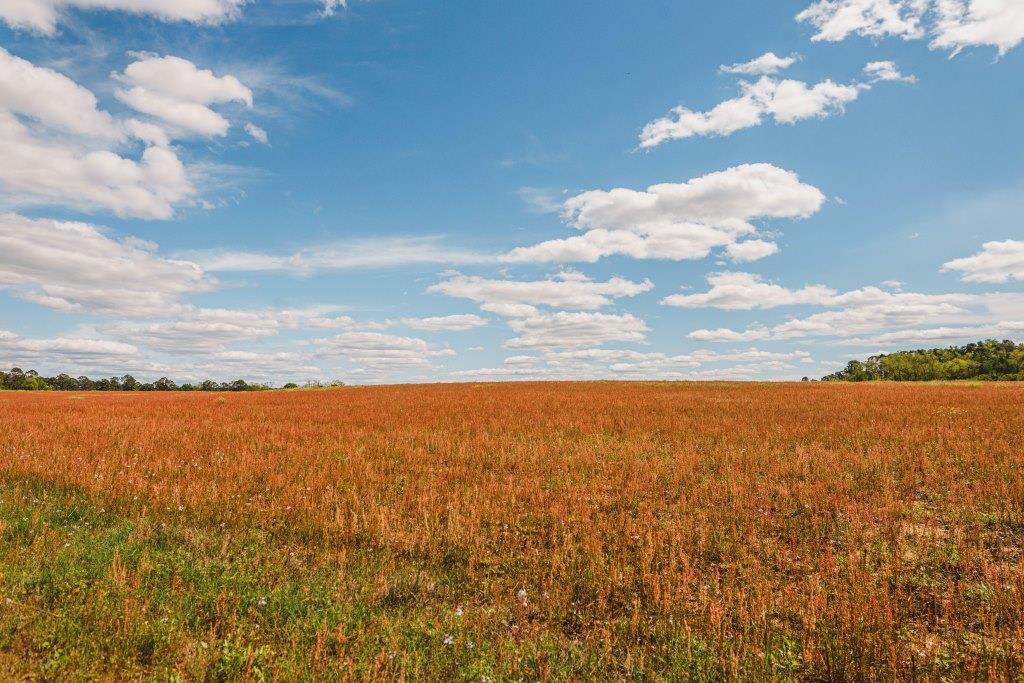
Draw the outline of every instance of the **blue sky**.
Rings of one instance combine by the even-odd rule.
[[[306,1],[174,0],[0,0],[0,364],[86,374],[366,382],[549,378],[791,379],[822,374],[869,353],[998,337],[1024,339],[1024,169],[1024,89],[1024,10],[1016,0],[848,0],[712,3],[350,1],[347,6]]]

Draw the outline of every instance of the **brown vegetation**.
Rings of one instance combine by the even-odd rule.
[[[565,676],[888,678],[931,676],[1015,678],[1024,662],[1024,385],[526,383],[408,386],[226,395],[0,393],[0,478],[80,489],[89,500],[126,518],[147,518],[230,536],[255,530],[268,535],[267,553],[297,556],[296,570],[313,575],[326,566],[341,577],[355,557],[375,556],[373,571],[339,585],[337,601],[358,593],[380,620],[414,612],[444,632],[457,605],[462,622],[450,643],[430,643],[440,654],[475,643],[493,668],[492,681],[519,672],[526,652],[538,677]],[[332,625],[317,633],[307,666],[362,676],[440,676],[439,664],[402,658],[402,634],[384,635],[370,623],[354,634]],[[272,632],[244,637],[275,648]],[[3,650],[29,647],[15,636]]]

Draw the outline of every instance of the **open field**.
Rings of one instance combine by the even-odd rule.
[[[0,678],[292,679],[547,680],[553,679],[712,680],[722,679],[1016,679],[1024,668],[1024,385],[540,383],[409,386],[244,394],[0,393]]]

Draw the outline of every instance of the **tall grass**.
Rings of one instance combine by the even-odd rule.
[[[180,676],[185,678],[636,679],[645,680],[982,678],[1015,680],[1024,666],[1024,386],[614,383],[416,385],[252,394],[0,394],[0,673],[52,676]]]

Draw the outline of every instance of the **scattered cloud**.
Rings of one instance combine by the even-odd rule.
[[[553,278],[535,281],[495,280],[456,274],[443,281],[428,288],[428,292],[468,299],[483,304],[502,306],[511,305],[545,306],[592,310],[612,304],[615,298],[632,297],[652,289],[654,285],[648,280],[636,282],[616,277],[604,282],[595,282],[575,271],[563,271]],[[531,314],[532,308],[511,309],[493,308],[492,312],[514,312]]]
[[[706,112],[695,111],[683,106],[675,107],[668,116],[657,119],[647,124],[640,134],[640,149],[650,149],[668,141],[699,136],[712,137],[729,135],[737,131],[762,125],[766,117],[771,117],[778,124],[793,124],[799,121],[814,118],[823,118],[844,112],[845,106],[859,97],[861,93],[872,88],[871,84],[883,81],[915,81],[913,77],[903,76],[893,62],[873,62],[864,67],[871,83],[840,84],[828,79],[813,85],[793,79],[778,79],[766,74],[755,82],[740,81],[740,95],[720,103]],[[769,53],[751,63],[722,68],[732,73],[774,73],[774,70],[762,71],[770,65],[780,63],[772,60],[775,56]],[[753,66],[763,59],[763,65]]]
[[[776,284],[765,282],[759,275],[742,272],[720,272],[709,275],[707,279],[712,286],[708,292],[693,294],[676,294],[665,297],[661,303],[671,306],[687,308],[716,308],[727,310],[771,309],[780,306],[804,304],[817,305],[824,305],[835,297],[836,291],[820,285],[812,285],[796,290],[791,290]]]
[[[917,80],[915,76],[902,74],[896,64],[891,61],[875,61],[867,64],[864,68],[864,73],[868,76],[871,83],[893,81],[911,83],[915,83]]]
[[[136,111],[153,117],[185,133],[209,137],[226,135],[231,124],[226,118],[212,109],[209,105],[235,102],[253,107],[253,92],[233,75],[216,76],[212,71],[199,68],[189,60],[174,56],[139,55],[139,59],[127,66],[122,74],[114,74],[113,78],[126,86],[115,91],[117,98]]]
[[[779,251],[778,245],[774,243],[759,239],[749,239],[741,242],[737,242],[727,245],[725,249],[726,256],[731,260],[735,262],[749,262],[756,261],[776,253]]]
[[[598,346],[610,342],[644,342],[648,328],[642,320],[630,314],[609,314],[589,312],[569,312],[561,311],[554,313],[542,313],[530,317],[510,320],[508,325],[519,335],[505,342],[507,348],[525,349],[530,348],[560,348]]]
[[[149,15],[165,21],[180,21],[202,24],[216,24],[235,19],[248,0],[30,0],[0,0],[0,19],[13,28],[24,29],[47,36],[54,35],[62,14],[70,9],[91,10],[108,10]]]
[[[779,57],[772,52],[768,52],[748,62],[720,66],[720,71],[724,73],[743,75],[773,75],[792,66],[799,59],[795,54],[788,57]]]
[[[17,206],[53,204],[88,210],[107,209],[122,217],[168,218],[174,214],[174,205],[194,198],[196,191],[175,151],[166,146],[166,137],[159,128],[134,120],[119,121],[98,108],[96,97],[88,90],[54,70],[37,66],[0,48],[0,146],[4,151],[4,161],[0,166],[0,191],[8,204]],[[121,155],[119,150],[132,136],[148,144],[137,161]]]
[[[501,366],[453,372],[452,376],[462,379],[470,378],[493,379],[675,379],[688,380],[711,379],[746,379],[769,376],[794,378],[801,374],[800,366],[815,362],[807,351],[769,352],[754,348],[726,353],[704,350],[678,355],[622,349],[585,348],[572,350],[544,349],[537,350],[534,355],[519,355],[506,358]]]
[[[930,48],[951,50],[955,54],[967,47],[993,45],[1001,56],[1024,41],[1024,6],[1017,0],[818,0],[796,16],[797,21],[810,23],[818,31],[811,39],[815,41],[840,41],[854,34],[871,38],[895,37],[912,40],[930,37]]]
[[[334,15],[338,9],[347,9],[347,0],[323,0],[323,8],[320,14],[324,17],[329,17]]]
[[[260,144],[268,144],[269,140],[269,137],[266,131],[253,123],[250,122],[245,124],[244,129],[246,133]]]
[[[360,268],[381,268],[421,264],[437,264],[458,265],[494,262],[497,257],[444,244],[444,236],[435,235],[362,238],[336,241],[302,248],[287,254],[263,252],[220,250],[197,250],[182,252],[179,257],[194,261],[210,272],[250,272],[275,271],[306,274],[321,270],[340,270]]]
[[[131,316],[155,314],[176,306],[184,295],[210,291],[217,282],[193,262],[163,258],[155,253],[155,245],[131,238],[116,240],[106,236],[100,229],[88,224],[29,218],[10,213],[0,215],[0,287],[7,288],[19,297],[59,311]]]
[[[987,283],[1003,283],[1011,280],[1024,280],[1024,241],[1016,240],[986,242],[982,246],[982,251],[971,256],[952,260],[943,265],[943,271],[960,271],[962,280],[966,282]]]
[[[625,188],[584,192],[567,200],[563,205],[563,213],[570,225],[585,232],[581,235],[514,249],[501,257],[506,262],[594,262],[605,256],[622,255],[640,259],[692,260],[706,257],[715,247],[726,247],[757,232],[751,220],[767,218],[806,218],[817,212],[826,199],[818,188],[801,182],[797,174],[769,164],[746,164],[696,178],[686,182],[654,185],[642,191]],[[767,246],[735,247],[734,256],[751,257],[759,252],[767,256]]]
[[[915,328],[942,324],[946,327],[986,324],[989,330],[1004,323],[1024,307],[1024,295],[997,293],[978,294],[956,293],[931,294],[885,290],[871,286],[840,293],[819,285],[793,290],[765,282],[759,276],[742,273],[723,273],[710,276],[713,287],[708,293],[668,297],[662,303],[693,308],[710,307],[732,310],[746,310],[787,305],[807,305],[831,309],[804,317],[794,317],[769,327],[759,324],[744,330],[724,328],[694,330],[688,337],[696,341],[737,342],[823,337],[862,341],[865,334],[886,335],[892,333],[887,339],[897,340],[900,333],[911,339]]]
[[[487,325],[487,320],[477,315],[469,314],[458,314],[454,315],[417,318],[404,318],[400,319],[401,324],[412,329],[431,332],[452,331],[465,331]]]

